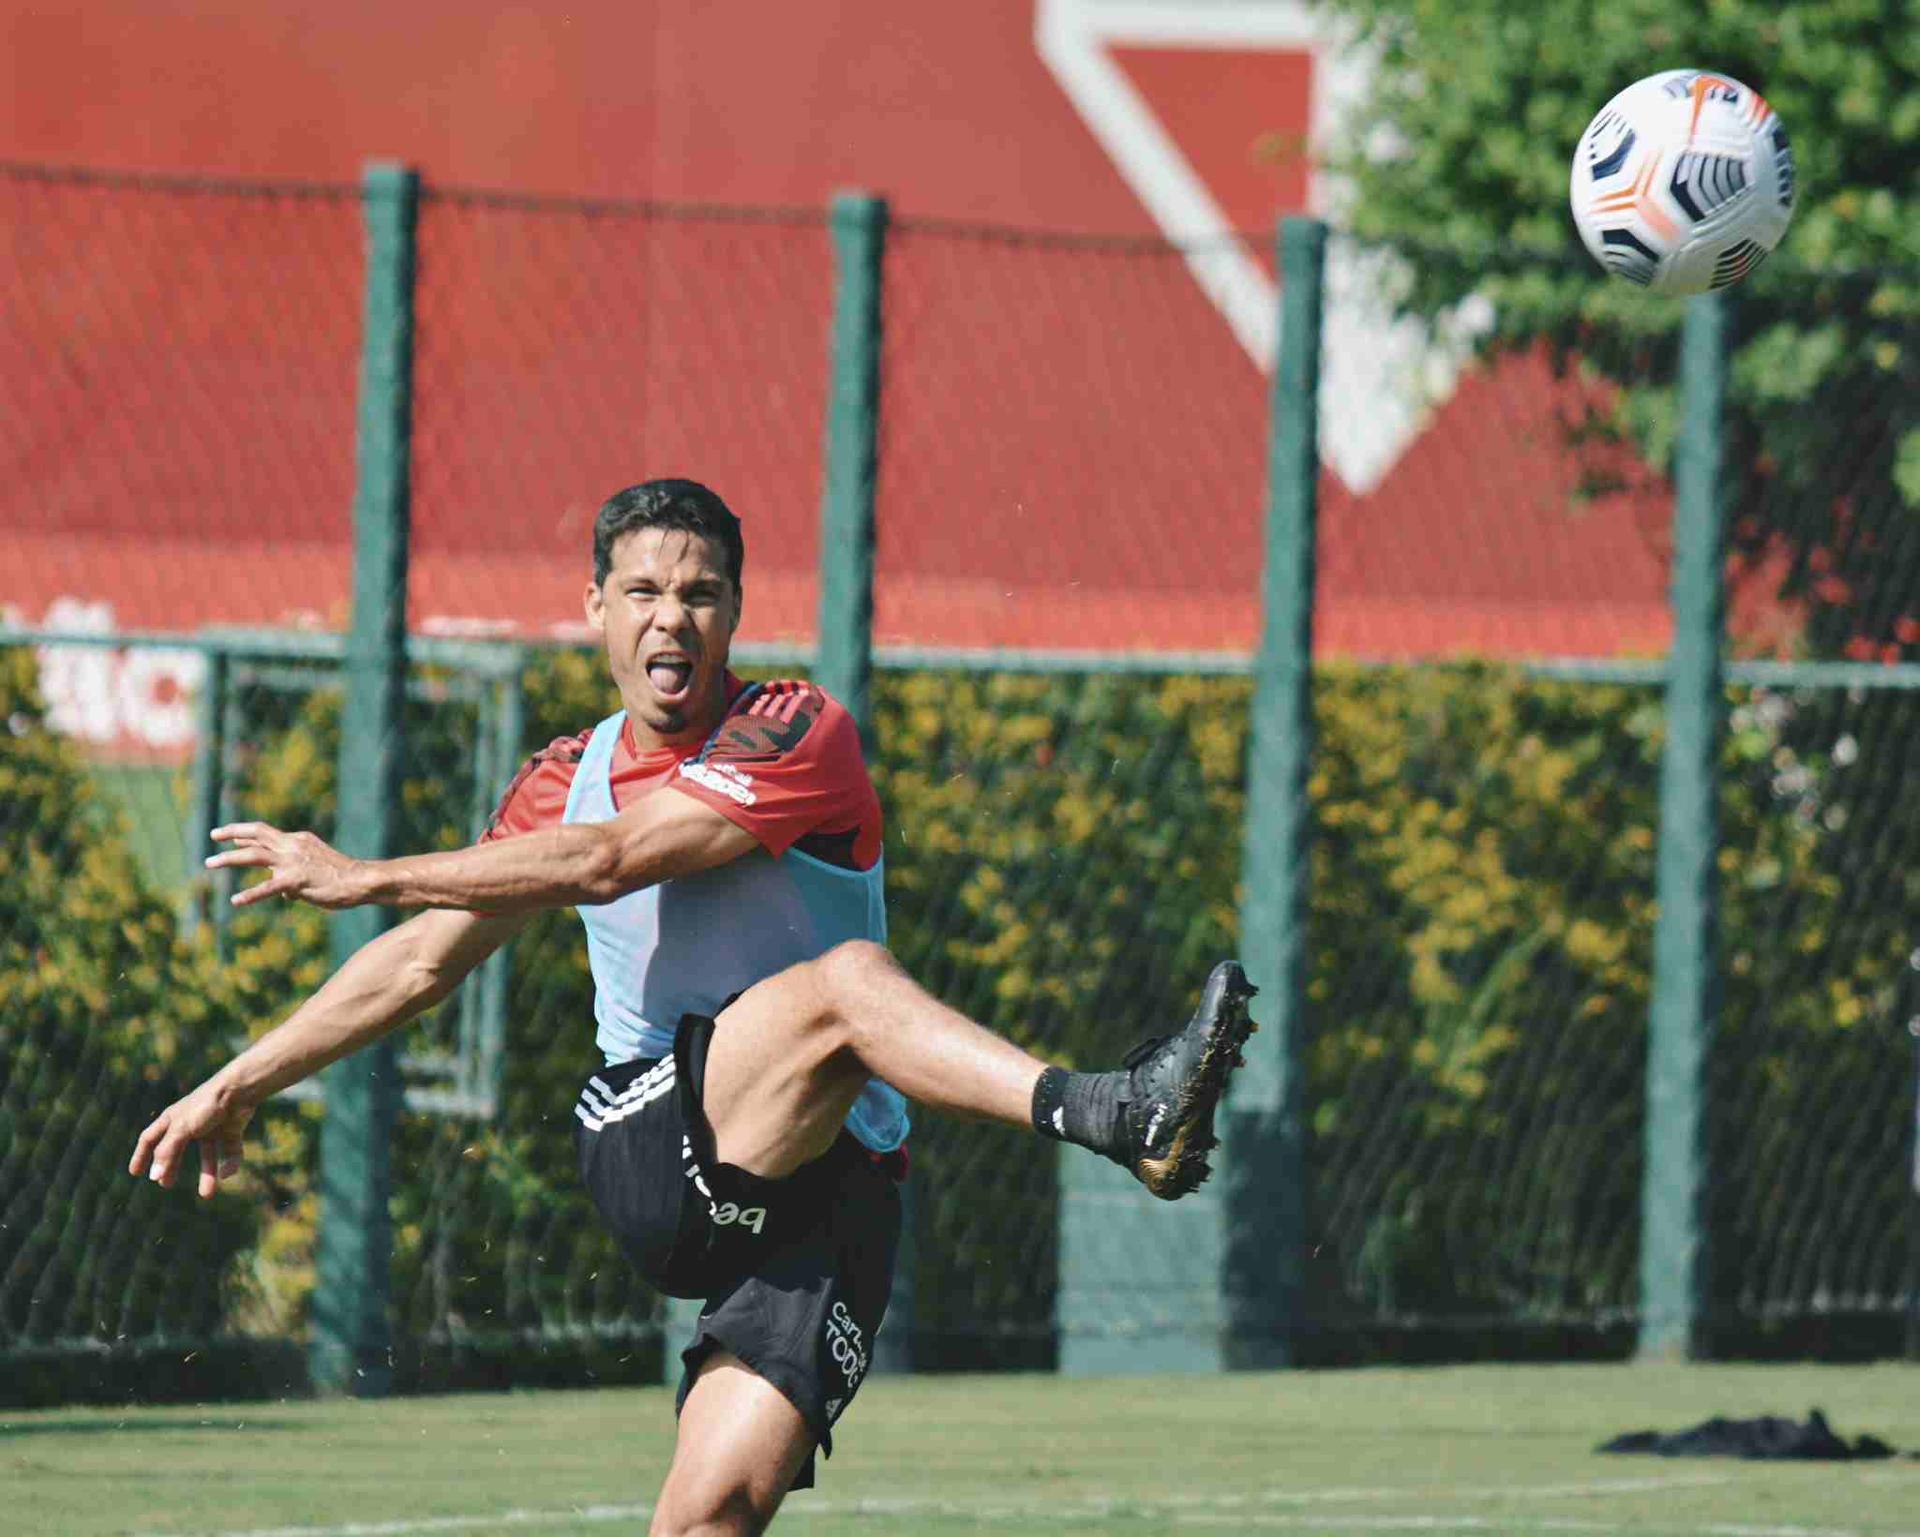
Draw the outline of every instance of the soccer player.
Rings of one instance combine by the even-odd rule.
[[[676,1450],[653,1516],[654,1533],[759,1533],[791,1487],[805,1487],[866,1370],[890,1292],[910,1100],[954,1114],[987,1117],[1086,1147],[1127,1167],[1158,1197],[1177,1199],[1206,1177],[1215,1108],[1248,1031],[1251,988],[1237,963],[1216,966],[1186,1027],[1136,1049],[1118,1071],[1082,1074],[1046,1065],[921,991],[883,947],[882,820],[852,717],[820,689],[802,681],[744,685],[726,666],[741,611],[743,547],[739,524],[716,493],[690,480],[657,480],[616,493],[597,514],[585,604],[624,706],[599,725],[538,752],[510,786],[482,842],[464,850],[378,861],[351,860],[310,834],[249,822],[214,830],[226,847],[208,865],[268,868],[270,877],[235,897],[242,905],[278,895],[330,908],[376,903],[429,909],[366,945],[288,1019],[155,1119],[140,1135],[129,1170],[169,1186],[196,1144],[201,1196],[239,1168],[244,1126],[266,1097],[381,1036],[444,998],[536,909],[576,905],[587,929],[601,1065],[574,1106],[580,1167],[596,1206],[648,1281],[667,1295],[705,1299],[696,1334],[684,1353]]]

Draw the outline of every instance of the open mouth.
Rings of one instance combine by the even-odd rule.
[[[664,698],[673,699],[684,696],[691,685],[694,669],[691,660],[679,655],[661,655],[649,659],[646,665],[647,676],[656,693]]]

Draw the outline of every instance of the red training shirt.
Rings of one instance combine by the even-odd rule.
[[[815,685],[797,680],[772,681],[751,690],[730,672],[725,676],[729,711],[704,747],[639,750],[629,720],[623,724],[610,775],[614,805],[623,811],[641,795],[667,787],[707,805],[754,836],[769,853],[778,857],[791,847],[842,868],[865,870],[876,864],[882,850],[883,820],[879,800],[866,770],[857,727],[847,709]],[[484,842],[561,824],[576,769],[594,727],[555,740],[525,763],[505,792],[480,841]],[[752,792],[750,805],[711,786],[721,779]],[[696,759],[716,771],[697,779],[679,773],[680,764]]]

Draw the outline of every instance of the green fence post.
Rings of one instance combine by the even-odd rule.
[[[495,1106],[495,1116],[503,1113],[506,1016],[511,982],[513,946],[511,942],[490,956],[481,969],[481,1025],[480,1090]],[[496,732],[495,794],[503,793],[521,764],[526,725],[524,680],[527,661],[525,652],[516,647],[511,651],[509,668],[498,684],[499,704]]]
[[[813,679],[848,708],[871,752],[872,724],[870,690],[872,639],[875,493],[877,469],[882,269],[888,205],[881,199],[861,193],[842,193],[835,197],[829,214],[836,274],[820,527],[819,620]],[[875,1371],[906,1371],[911,1365],[913,1231],[915,1216],[909,1183],[893,1292],[874,1356]],[[672,1381],[674,1341],[690,1336],[698,1317],[698,1304],[666,1300],[667,1378]]]
[[[237,745],[251,740],[252,734],[246,704],[248,689],[254,685],[255,665],[242,656],[229,656],[226,673],[218,734],[220,754],[215,785],[215,811],[209,826],[223,824],[238,817],[235,753]],[[234,914],[230,899],[237,888],[239,871],[227,867],[214,873],[208,899],[217,957],[224,966],[233,960],[231,928]]]
[[[831,346],[829,401],[824,448],[824,484],[821,517],[819,633],[814,678],[847,707],[871,743],[870,691],[881,334],[881,290],[887,207],[883,199],[847,192],[834,198],[830,219],[835,256],[836,294]]]
[[[1307,947],[1309,805],[1307,783],[1313,740],[1311,674],[1318,475],[1318,397],[1326,226],[1315,219],[1284,219],[1279,236],[1281,327],[1271,395],[1271,437],[1263,586],[1263,631],[1255,667],[1242,876],[1241,948],[1249,976],[1262,993],[1256,1008],[1264,1029],[1250,1041],[1223,1118],[1224,1201],[1232,1219],[1225,1236],[1222,1287],[1228,1365],[1247,1368],[1293,1364],[1299,1329],[1305,1243],[1303,1088]]]
[[[870,754],[874,745],[871,695],[875,515],[881,371],[883,261],[888,218],[885,200],[851,191],[835,196],[830,213],[836,277],[820,530],[820,605],[814,679],[852,713]],[[912,1353],[916,1203],[911,1180],[903,1189],[903,1223],[885,1329],[875,1342],[874,1369],[883,1372],[911,1371]]]
[[[1908,1228],[1905,1355],[1908,1360],[1920,1361],[1920,1009],[1907,1019],[1906,1028],[1914,1043],[1914,1111],[1912,1128]],[[1909,961],[1909,984],[1914,971],[1920,971],[1920,952],[1916,952]]]
[[[1725,708],[1722,672],[1723,550],[1720,484],[1729,323],[1727,296],[1712,293],[1688,301],[1680,357],[1681,425],[1676,449],[1671,582],[1672,639],[1666,696],[1666,738],[1661,771],[1653,989],[1649,1022],[1641,1231],[1639,1356],[1689,1359],[1705,1350],[1704,1317],[1709,1288],[1705,1205],[1707,1193],[1706,1079],[1717,983],[1717,758]]]
[[[197,934],[211,899],[213,880],[204,867],[204,859],[211,853],[210,834],[217,821],[223,790],[225,739],[223,731],[229,661],[223,648],[209,646],[202,653],[204,668],[197,708],[197,729],[190,785],[190,803],[185,842],[185,883],[180,927],[184,936]]]
[[[336,842],[346,854],[375,858],[388,854],[399,787],[405,675],[414,255],[418,194],[417,174],[403,166],[369,165],[362,180],[367,249],[365,328],[359,389],[352,623],[345,650]],[[320,1210],[310,1369],[319,1390],[376,1396],[387,1392],[392,1376],[389,1319],[391,1136],[402,1093],[396,1055],[389,1040],[335,1064],[325,1076],[327,1106],[321,1141]],[[331,922],[332,959],[336,967],[385,928],[386,910],[369,906],[340,913]]]

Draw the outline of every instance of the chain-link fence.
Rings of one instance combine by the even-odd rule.
[[[1146,241],[1069,240],[908,223],[890,236],[885,274],[875,628],[881,643],[939,646],[1246,652],[1256,636],[1266,393],[1262,374],[1198,289],[1188,261],[1206,254]]]
[[[0,1344],[12,1396],[290,1381],[312,1289],[318,1102],[269,1106],[245,1180],[207,1208],[133,1184],[119,1171],[144,1117],[325,976],[325,919],[287,908],[231,913],[194,864],[212,819],[245,814],[331,830],[338,724],[337,641],[203,627],[345,620],[359,264],[355,193],[126,183],[7,172],[9,285],[0,386],[17,473],[0,495],[11,561],[0,594],[14,628],[189,632],[122,648],[44,634],[3,651],[8,734],[0,740]],[[1325,322],[1305,1099],[1309,1244],[1301,1353],[1318,1358],[1623,1347],[1636,1313],[1670,538],[1675,336],[1506,335],[1489,315],[1396,321],[1407,267],[1336,243]],[[1266,378],[1196,274],[1216,252],[908,224],[891,232],[884,283],[874,719],[895,947],[938,994],[1045,1055],[1093,1067],[1174,1024],[1237,930],[1268,411]],[[1920,826],[1902,782],[1917,743],[1920,546],[1901,476],[1916,399],[1867,370],[1835,378],[1817,414],[1779,390],[1808,346],[1914,347],[1846,278],[1758,295],[1733,365],[1729,637],[1737,657],[1720,762],[1721,989],[1710,1098],[1715,1320],[1737,1338],[1787,1348],[1888,1349],[1914,1291],[1913,1066]],[[420,205],[411,606],[416,632],[563,634],[577,612],[591,512],[607,489],[658,472],[719,484],[747,520],[747,636],[790,645],[813,634],[832,263],[824,218],[428,194]],[[573,919],[551,914],[407,1040],[410,1105],[397,1133],[393,1315],[403,1382],[647,1377],[660,1369],[660,1310],[599,1230],[571,1173],[570,1099],[590,1055],[590,984]],[[1067,1304],[1088,1266],[1152,1271],[1164,1238],[1127,1218],[1105,1258],[1067,1255],[1059,1173],[1019,1132],[922,1117],[914,1145],[911,1337],[920,1365],[1052,1365],[1070,1329],[1138,1340],[1165,1326],[1150,1290]],[[611,691],[591,654],[438,640],[415,647],[399,843],[425,849],[471,839],[518,756],[605,713]]]
[[[176,629],[204,624],[303,624],[339,628],[347,618],[356,359],[363,271],[358,195],[355,189],[189,183],[0,167],[0,255],[9,297],[0,321],[0,420],[9,471],[0,506],[8,552],[3,604],[10,623],[70,628]]]
[[[750,530],[745,635],[760,641],[810,637],[817,605],[819,483],[831,269],[824,215],[558,203],[427,191],[422,200],[418,241],[411,610],[428,630],[581,630],[581,588],[594,511],[613,489],[653,475],[688,474],[723,488]]]
[[[1710,1100],[1721,1112],[1711,1131],[1715,1171],[1712,1228],[1719,1242],[1715,1295],[1727,1314],[1759,1324],[1773,1349],[1885,1348],[1889,1322],[1914,1290],[1920,1172],[1913,1149],[1920,1021],[1919,824],[1907,766],[1920,754],[1920,692],[1752,683],[1734,688],[1722,805],[1725,888],[1722,1031]]]

